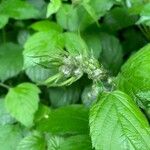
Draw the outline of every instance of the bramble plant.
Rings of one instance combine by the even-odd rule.
[[[0,0],[0,104],[0,150],[150,150],[150,128],[149,124],[150,118],[150,12],[150,0],[47,0]]]

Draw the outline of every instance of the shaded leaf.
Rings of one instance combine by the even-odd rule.
[[[7,43],[0,46],[0,80],[4,81],[5,80],[12,77],[16,76],[21,71],[23,67],[23,62],[22,49],[19,45],[12,43]]]

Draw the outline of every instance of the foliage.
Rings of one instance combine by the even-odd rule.
[[[150,150],[150,128],[149,124],[150,120],[150,19],[150,0],[0,0],[0,104],[0,150]]]

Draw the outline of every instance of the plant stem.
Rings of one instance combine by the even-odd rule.
[[[0,83],[0,86],[8,90],[11,88],[7,85],[2,83]]]

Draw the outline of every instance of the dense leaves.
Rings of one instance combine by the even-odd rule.
[[[150,119],[150,19],[150,0],[0,0],[0,150],[150,150],[150,130],[149,125]]]

